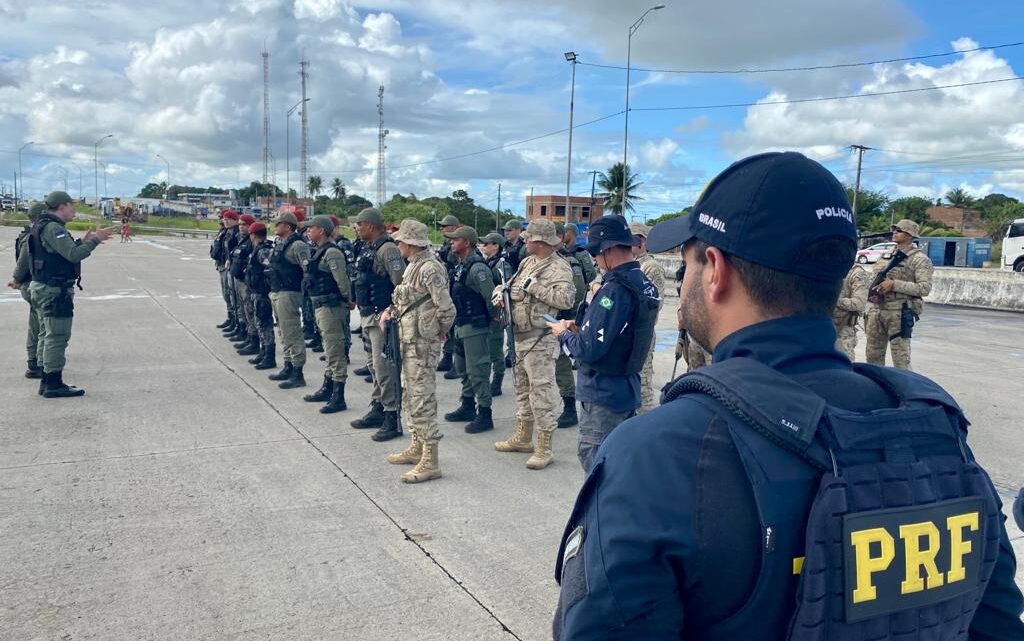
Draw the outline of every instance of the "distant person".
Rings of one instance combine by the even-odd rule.
[[[127,218],[124,218],[121,223],[121,243],[132,242],[132,238],[131,237],[132,233],[131,226]]]
[[[15,244],[16,267],[8,287],[19,290],[23,298],[29,305],[29,315],[26,345],[27,355],[27,366],[25,377],[31,379],[42,379],[43,371],[38,361],[38,354],[40,323],[40,313],[32,304],[29,289],[31,281],[30,268],[28,258],[28,240],[33,225],[46,209],[45,203],[33,203],[28,212],[29,222],[17,238]]]

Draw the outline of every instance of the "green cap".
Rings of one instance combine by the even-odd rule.
[[[61,206],[61,205],[74,202],[72,198],[64,191],[52,191],[45,199],[45,203],[48,209],[55,210]]]
[[[383,226],[384,224],[384,218],[380,210],[370,207],[372,208],[366,208],[359,212],[355,219],[355,223],[368,223]]]
[[[334,228],[334,224],[330,217],[326,215],[316,215],[308,222],[307,227],[315,226],[321,228],[329,235],[333,233]]]
[[[446,238],[453,239],[463,239],[475,244],[478,242],[478,234],[474,228],[468,226],[464,226],[450,232],[447,232],[443,234]]]
[[[496,244],[503,247],[506,243],[506,239],[501,235],[496,232],[491,232],[486,235],[479,240],[483,244]]]
[[[296,217],[293,213],[289,212],[285,212],[277,217],[275,224],[286,223],[291,225],[294,229],[298,229],[298,221]]]
[[[453,226],[461,224],[458,218],[453,215],[449,214],[444,217],[439,223],[442,227],[449,226]]]
[[[565,224],[557,222],[555,224],[555,229],[556,233],[560,236],[564,235],[566,228]]]
[[[521,230],[523,227],[522,222],[517,219],[513,219],[508,221],[503,227],[504,230],[509,231],[507,230],[517,229]]]

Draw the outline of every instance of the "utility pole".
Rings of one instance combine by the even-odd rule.
[[[84,199],[84,194],[82,190],[83,189],[82,184],[82,168],[74,162],[70,161],[73,166],[78,170],[79,176],[79,186],[78,195],[80,199]]]
[[[564,55],[566,60],[571,63],[572,73],[570,103],[567,164],[566,188],[565,209],[565,221],[566,225],[573,223],[574,221],[571,211],[570,199],[572,164],[572,155],[574,104],[575,78],[577,59],[577,55],[573,52],[566,52]]]
[[[858,156],[857,171],[852,206],[853,211],[854,223],[856,226],[856,218],[860,184],[861,178],[862,160],[864,152],[873,149],[862,145],[851,145],[850,149],[858,151]]]
[[[262,53],[263,89],[263,137],[262,162],[263,166],[262,177],[262,181],[264,185],[269,185],[270,181],[270,113],[269,90],[269,63],[270,55],[266,48],[265,44]],[[268,210],[270,206],[269,200],[267,206]]]
[[[379,116],[378,145],[377,184],[377,206],[382,208],[386,199],[386,182],[385,163],[386,137],[390,131],[384,128],[384,105],[383,101],[384,93],[384,86],[380,85],[378,92],[378,112]]]
[[[308,165],[308,106],[306,103],[307,97],[306,95],[309,63],[303,54],[303,59],[300,63],[301,91],[301,138],[300,177],[301,183],[300,187],[303,199],[307,197]]]
[[[496,225],[495,232],[498,232],[500,225],[501,199],[501,192],[502,186],[500,182],[498,184],[498,193],[496,215]]]

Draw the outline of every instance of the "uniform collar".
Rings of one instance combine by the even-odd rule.
[[[822,369],[850,369],[851,365],[844,355],[835,349],[836,334],[831,318],[823,315],[798,315],[764,321],[736,331],[719,342],[714,351],[713,360],[717,362],[734,357],[749,357],[780,371],[793,374]]]
[[[639,262],[637,260],[633,260],[622,264],[606,272],[604,277],[605,279],[611,274],[624,272],[640,268]]]
[[[421,250],[412,255],[408,260],[408,263],[411,264],[425,260],[429,259],[431,251],[429,247]]]

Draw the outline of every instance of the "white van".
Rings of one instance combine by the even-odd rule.
[[[1002,265],[1003,269],[1011,269],[1017,272],[1024,272],[1024,218],[1013,220],[1008,229],[1006,236],[1003,241],[1002,250]]]

